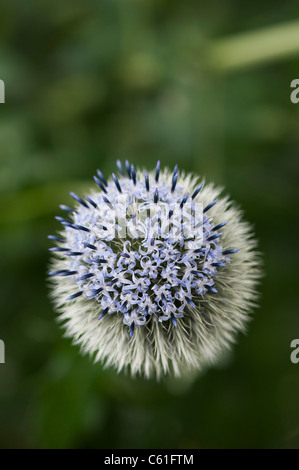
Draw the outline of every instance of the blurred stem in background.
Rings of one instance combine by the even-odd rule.
[[[227,38],[216,40],[207,48],[206,56],[206,60],[216,72],[231,72],[238,71],[246,67],[253,66],[291,57],[299,54],[299,20],[269,27],[254,31],[243,33]]]

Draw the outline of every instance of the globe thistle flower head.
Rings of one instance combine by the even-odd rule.
[[[57,243],[50,251],[55,255],[51,272],[53,298],[68,336],[81,345],[82,351],[94,355],[95,360],[135,374],[158,377],[169,373],[178,376],[191,369],[200,369],[205,365],[216,361],[233,342],[237,333],[244,330],[256,297],[256,286],[259,275],[259,263],[251,228],[242,218],[242,213],[226,197],[220,198],[220,190],[198,181],[196,177],[180,173],[176,165],[173,171],[160,171],[160,161],[153,172],[141,172],[127,161],[124,166],[117,160],[118,173],[107,180],[99,169],[94,177],[96,189],[83,198],[74,193],[69,193],[76,202],[74,209],[61,204],[60,209],[67,213],[66,217],[55,217],[64,227],[59,235],[48,236]]]

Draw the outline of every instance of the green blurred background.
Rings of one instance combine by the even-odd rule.
[[[290,362],[291,340],[299,337],[298,292],[298,128],[299,106],[290,102],[290,82],[299,76],[299,24],[298,1],[258,1],[248,2],[212,0],[208,2],[169,0],[75,0],[69,2],[43,0],[0,0],[0,77],[6,84],[6,103],[0,105],[1,310],[0,335],[6,346],[6,364],[0,364],[0,447],[43,448],[134,448],[299,447],[299,366]],[[159,383],[126,377],[95,365],[64,338],[55,320],[56,316],[48,297],[46,278],[49,245],[46,235],[57,230],[58,203],[71,203],[68,191],[83,191],[98,166],[106,175],[113,170],[116,158],[129,159],[135,164],[153,168],[157,159],[172,168],[176,162],[186,170],[194,171],[226,187],[227,192],[244,207],[246,216],[255,225],[266,273],[261,286],[261,306],[255,313],[247,335],[240,336],[230,360],[189,382],[168,379]]]

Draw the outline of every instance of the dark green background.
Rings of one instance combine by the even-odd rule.
[[[212,1],[207,2],[172,0],[73,0],[69,2],[42,0],[0,0],[0,77],[6,83],[6,103],[0,105],[1,310],[0,335],[6,346],[6,364],[0,364],[0,447],[168,448],[299,447],[299,366],[290,362],[291,340],[299,337],[298,286],[298,128],[299,106],[290,102],[290,82],[299,76],[299,51],[270,59],[277,40],[283,46],[290,23],[298,18],[298,1]],[[63,338],[49,300],[46,279],[49,243],[45,236],[58,228],[54,218],[59,203],[71,203],[68,190],[81,192],[99,166],[106,175],[113,169],[115,158],[130,158],[134,164],[153,168],[157,159],[172,168],[176,162],[186,170],[196,172],[226,187],[227,192],[243,206],[247,218],[255,225],[260,249],[263,253],[265,275],[261,287],[261,302],[246,336],[241,336],[229,361],[207,372],[190,383],[172,380],[156,381],[134,380],[94,364]],[[217,53],[228,36],[237,46],[244,31],[257,36],[251,64],[237,63],[232,68],[229,54]],[[284,25],[282,30],[273,31],[273,47],[259,39],[258,32],[277,25]],[[241,55],[246,62],[250,54],[246,48]],[[254,58],[264,49],[264,59]]]

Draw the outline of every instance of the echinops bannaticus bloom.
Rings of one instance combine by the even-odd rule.
[[[58,245],[50,249],[55,255],[52,265],[52,295],[67,335],[80,345],[83,352],[92,354],[95,360],[120,370],[127,370],[133,375],[140,374],[147,377],[171,374],[178,376],[191,369],[198,369],[217,360],[234,341],[237,333],[244,330],[257,297],[256,287],[260,273],[256,244],[250,225],[242,219],[242,212],[226,197],[219,197],[221,190],[199,181],[197,177],[179,172],[176,166],[172,172],[167,169],[160,171],[160,161],[152,173],[137,171],[127,160],[124,167],[117,160],[118,176],[114,172],[108,181],[98,169],[95,177],[96,189],[83,198],[70,192],[76,202],[75,209],[62,205],[61,209],[67,213],[67,217],[55,217],[63,226],[63,231],[50,237]]]

